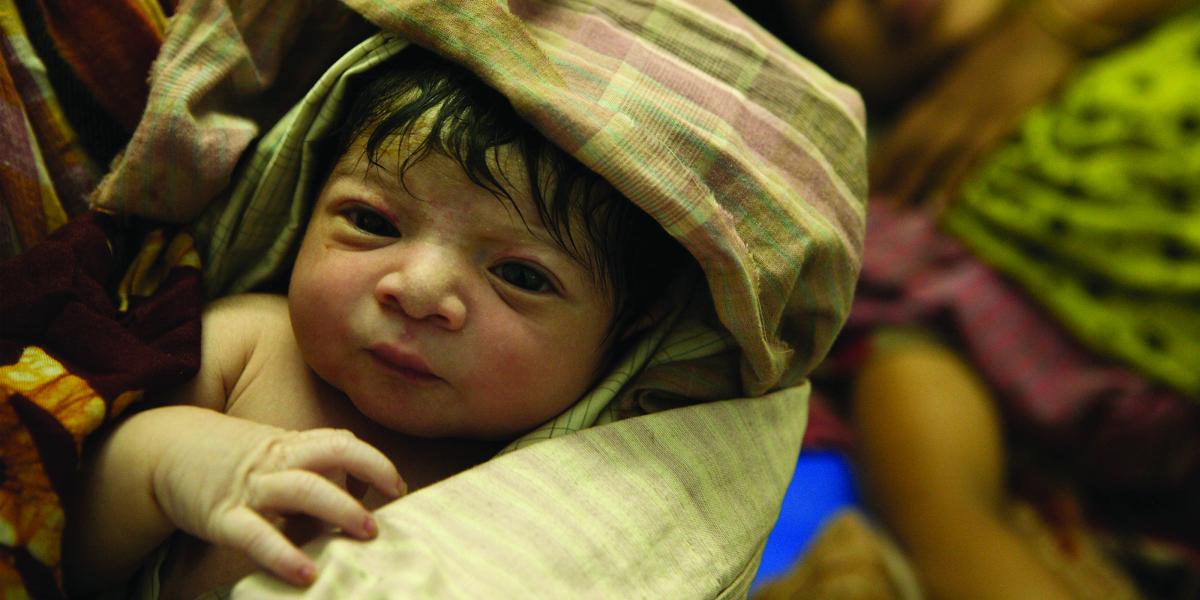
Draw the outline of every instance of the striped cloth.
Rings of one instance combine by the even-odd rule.
[[[324,4],[200,0],[180,6],[152,76],[146,116],[116,168],[94,198],[99,207],[164,219],[197,220],[210,294],[224,294],[269,285],[285,272],[314,192],[307,149],[340,107],[347,81],[414,41],[468,67],[508,97],[522,116],[659,221],[697,259],[705,279],[680,285],[676,312],[648,334],[600,384],[564,415],[511,445],[499,458],[380,509],[381,537],[368,544],[327,541],[316,546],[323,575],[309,593],[339,598],[388,594],[438,596],[731,597],[746,593],[793,467],[807,417],[807,373],[824,356],[847,314],[857,272],[864,227],[864,123],[858,96],[798,56],[723,1],[348,1],[344,3],[392,35],[371,37],[334,64],[297,106],[269,129],[262,104],[276,78],[303,78],[295,65],[313,65],[314,44],[292,44]],[[266,576],[249,578],[234,593],[255,598],[295,594]]]

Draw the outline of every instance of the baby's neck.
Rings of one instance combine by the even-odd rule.
[[[371,420],[358,411],[344,394],[322,382],[325,388],[321,396],[327,399],[321,411],[322,427],[332,427],[348,429],[361,439],[374,446],[391,459],[407,484],[410,493],[456,474],[488,460],[504,447],[505,442],[464,439],[438,438],[424,438],[407,435],[387,428]],[[376,494],[370,494],[367,498],[380,499]]]
[[[414,437],[392,431],[370,422],[371,428],[367,430],[352,430],[357,435],[380,450],[391,459],[406,482],[410,493],[464,471],[493,457],[505,444],[501,442],[442,438],[432,439]],[[365,500],[377,499],[382,500],[377,494],[369,494]],[[378,507],[368,504],[368,508],[373,509]]]

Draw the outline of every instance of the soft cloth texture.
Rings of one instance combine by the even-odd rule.
[[[1160,569],[1151,579],[1157,584],[1178,574],[1181,590],[1197,580],[1196,548],[1200,548],[1200,519],[1195,507],[1200,497],[1200,406],[1178,391],[1140,375],[1136,370],[1090,351],[1028,297],[1018,285],[981,261],[959,240],[938,229],[933,219],[923,212],[895,208],[879,197],[870,204],[863,268],[852,314],[829,360],[817,371],[804,447],[853,451],[855,440],[844,417],[850,383],[865,359],[887,342],[883,333],[923,331],[953,345],[986,381],[1004,421],[1014,480],[1024,483],[1018,493],[1065,485],[1079,493],[1093,525],[1122,532],[1124,558],[1146,555],[1158,563],[1184,566]]]
[[[223,294],[271,284],[284,274],[314,192],[306,148],[340,106],[344,80],[412,41],[466,65],[510,99],[522,116],[658,220],[696,259],[704,275],[672,290],[681,301],[578,406],[512,445],[503,456],[380,509],[381,536],[368,544],[334,540],[317,545],[321,575],[309,593],[341,598],[373,595],[617,597],[735,597],[746,594],[795,460],[807,416],[807,372],[823,357],[845,318],[856,279],[862,238],[865,185],[863,114],[857,95],[799,57],[724,2],[352,1],[345,3],[391,35],[369,39],[336,64],[301,103],[251,147],[273,116],[268,89],[280,79],[304,80],[317,44],[292,45],[326,4],[200,0],[179,7],[153,72],[146,117],[95,199],[101,207],[166,219],[198,218],[210,293]],[[302,593],[265,576],[250,578],[233,591],[254,598]]]
[[[1034,440],[1071,467],[1073,476],[1107,490],[1176,490],[1200,473],[1200,449],[1192,442],[1200,432],[1200,408],[1181,393],[1148,380],[1132,368],[1097,356],[1070,336],[1051,314],[1039,309],[1017,285],[980,260],[961,241],[939,230],[933,220],[924,213],[892,207],[882,200],[872,203],[868,215],[869,231],[858,294],[847,326],[831,360],[823,366],[821,382],[849,377],[872,350],[874,332],[881,328],[925,327],[955,345],[986,379],[1011,429]],[[814,407],[805,446],[848,447],[835,411]],[[839,398],[835,386],[818,384],[817,390],[831,399]]]
[[[164,34],[165,14],[175,4],[173,0],[101,0],[82,2],[69,0],[11,1],[0,2],[0,157],[0,257],[8,257],[32,246],[86,208],[86,197],[98,183],[103,167],[132,132],[144,106],[147,93],[146,75]]]

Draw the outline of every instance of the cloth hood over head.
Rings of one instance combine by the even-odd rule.
[[[414,42],[468,67],[509,99],[519,114],[653,217],[692,254],[703,269],[712,307],[693,307],[680,318],[690,331],[703,324],[713,335],[705,350],[688,352],[687,377],[659,377],[670,397],[704,399],[756,394],[800,382],[825,353],[846,317],[856,279],[864,228],[865,134],[859,96],[792,52],[729,5],[719,2],[593,3],[514,0],[510,2],[346,2],[388,33],[366,40],[335,64],[300,104],[258,142],[248,166],[239,172],[232,191],[210,207],[200,225],[205,247],[206,282],[212,295],[248,290],[281,275],[303,231],[303,223],[316,192],[308,150],[328,129],[344,98],[346,82]],[[120,169],[101,186],[99,205],[164,218],[191,218],[204,208],[203,183],[168,207],[135,206],[129,199],[160,197],[135,191],[149,179]],[[676,389],[699,370],[710,374],[681,389]],[[229,123],[232,129],[255,128],[247,121]],[[645,357],[646,366],[662,366],[662,358]],[[136,137],[125,159],[139,150]]]

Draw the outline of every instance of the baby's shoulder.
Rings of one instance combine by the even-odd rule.
[[[306,370],[292,331],[286,296],[266,294],[241,294],[222,298],[211,303],[206,307],[202,323],[204,344],[202,362],[209,360],[212,367],[219,370],[223,388],[226,392],[226,412],[249,409],[247,398],[253,398],[263,391],[277,389],[281,383],[295,379]]]
[[[244,294],[225,298],[212,303],[206,310],[204,328],[224,330],[223,340],[213,339],[211,353],[214,361],[221,363],[223,387],[227,391],[224,411],[235,416],[290,429],[305,429],[322,426],[319,398],[319,384],[304,360],[292,329],[286,296],[264,294]]]
[[[212,302],[206,306],[203,315],[203,324],[205,328],[219,332],[227,336],[234,335],[256,339],[281,327],[291,329],[286,296],[258,293],[248,293],[223,297]]]
[[[255,318],[269,317],[282,314],[286,316],[288,308],[286,296],[274,294],[260,293],[246,293],[221,297],[208,304],[205,308],[205,319],[215,318],[220,319]]]
[[[205,305],[202,316],[200,371],[190,382],[169,392],[168,403],[197,405],[219,410],[226,410],[233,395],[248,381],[246,369],[255,363],[263,364],[269,362],[267,355],[279,353],[278,348],[286,348],[291,340],[290,321],[285,297],[262,294],[246,294],[222,298]]]
[[[228,296],[213,301],[204,308],[202,324],[204,355],[219,361],[226,378],[239,373],[256,355],[273,354],[281,346],[286,347],[294,344],[286,297],[280,295],[253,293]]]

